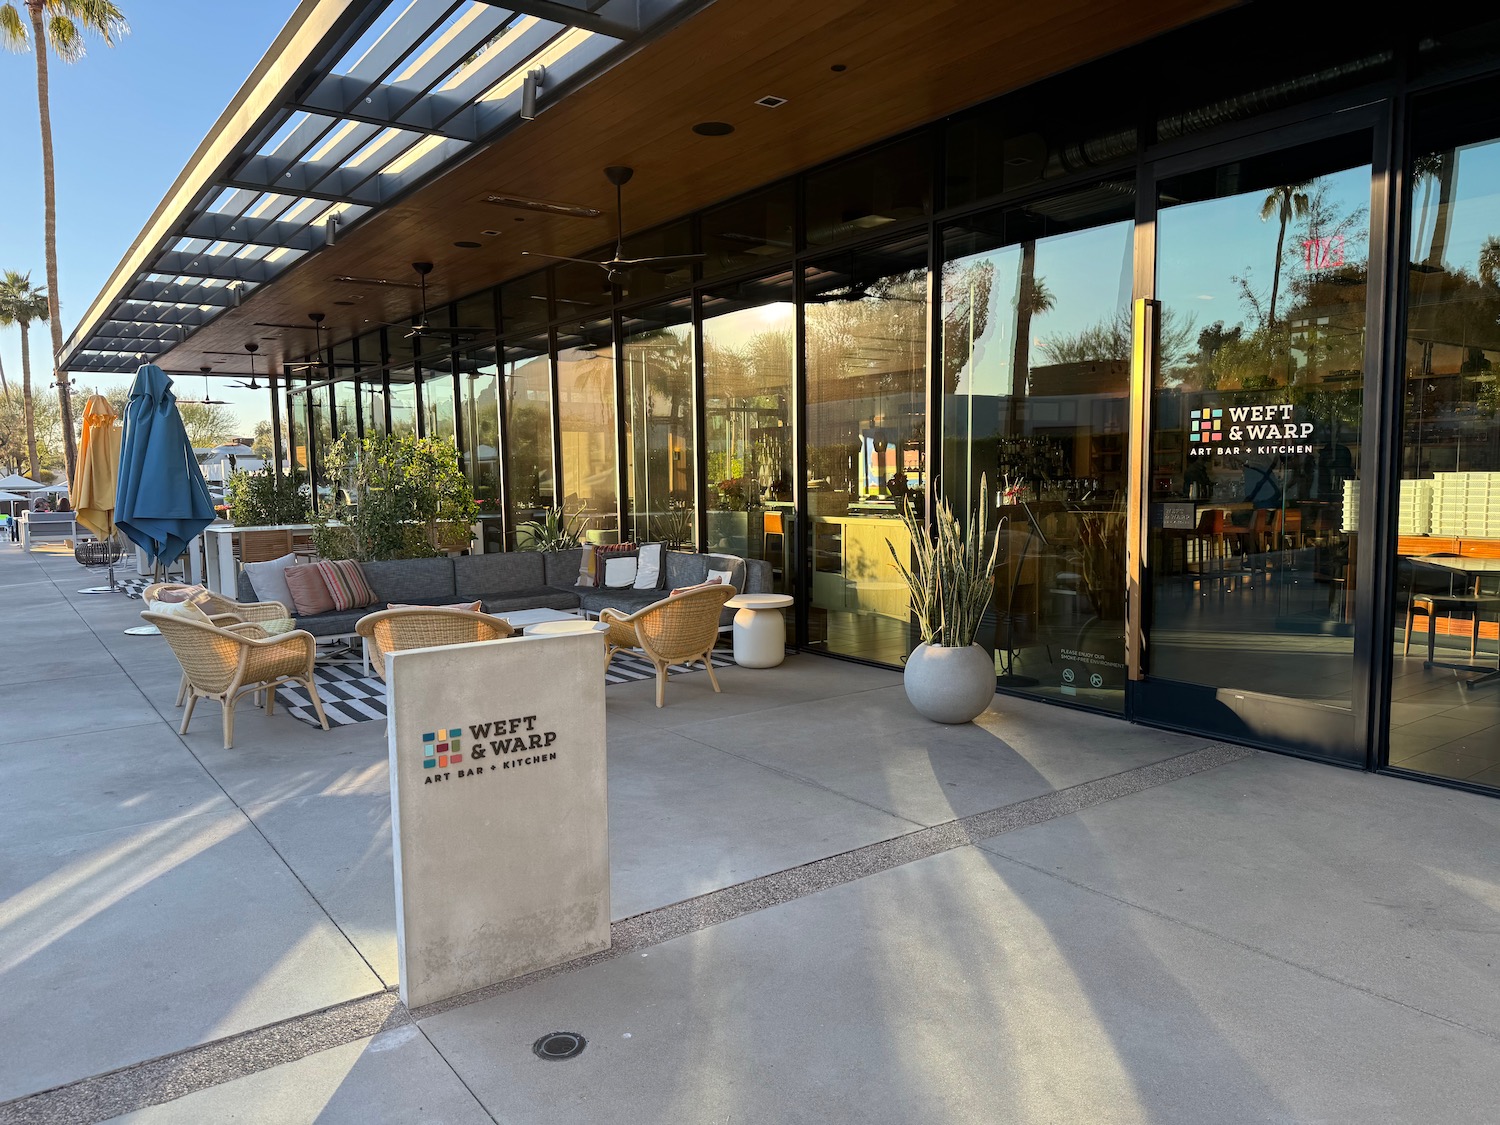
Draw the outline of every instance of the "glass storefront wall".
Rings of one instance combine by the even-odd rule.
[[[621,324],[624,390],[626,405],[624,425],[627,537],[636,542],[663,542],[674,548],[692,548],[696,541],[695,375],[691,301],[687,300],[626,314]]]
[[[1125,709],[1125,506],[1129,419],[1134,182],[1116,182],[972,218],[945,231],[942,283],[943,491],[956,513],[972,513],[982,501],[990,506],[1001,546],[993,599],[980,642],[993,649],[1002,686],[1117,711]]]
[[[547,338],[543,336],[507,344],[503,350],[502,415],[505,429],[504,452],[508,465],[507,522],[508,545],[515,547],[515,530],[519,524],[543,518],[555,503],[552,432],[553,415],[551,369]]]
[[[359,427],[452,435],[485,498],[505,504],[509,529],[559,503],[597,538],[676,539],[771,562],[776,587],[800,599],[789,616],[799,645],[897,666],[916,639],[887,544],[905,549],[901,505],[927,513],[932,488],[968,510],[984,477],[1001,517],[1002,560],[985,633],[1003,687],[1173,725],[1230,733],[1202,717],[1216,705],[1236,712],[1244,740],[1365,764],[1367,728],[1379,732],[1367,763],[1499,786],[1493,680],[1500,622],[1500,520],[1487,502],[1500,467],[1494,398],[1500,214],[1485,189],[1500,141],[1488,88],[1409,94],[1387,84],[1404,66],[1416,89],[1460,76],[1451,30],[1419,43],[1370,24],[1321,59],[1304,49],[1220,71],[1200,89],[1182,85],[1100,108],[1078,94],[1092,74],[1133,72],[1115,59],[630,237],[632,250],[703,255],[652,277],[609,279],[590,264],[553,266],[433,312],[432,323],[495,324],[499,356],[440,371],[445,388],[415,381],[436,372],[398,327],[361,337],[347,358],[359,372]],[[294,396],[284,438],[302,467],[347,426],[348,394],[323,387]],[[1191,59],[1208,25],[1156,39],[1123,60]],[[1286,733],[1310,714],[1335,716],[1347,742],[1337,754]],[[1386,152],[1402,152],[1404,108],[1413,120],[1407,174],[1387,190]],[[1212,33],[1258,35],[1253,17],[1232,13]],[[1151,687],[1165,683],[1183,707],[1163,710]],[[441,336],[461,356],[483,341]],[[1127,621],[1126,596],[1140,596],[1144,617]],[[1124,550],[1135,520],[1141,553]]]
[[[1353,700],[1356,569],[1350,564],[1357,514],[1364,376],[1371,174],[1368,132],[1183,174],[1159,184],[1156,274],[1162,312],[1152,411],[1150,499],[1153,507],[1150,675],[1155,679],[1349,710]],[[1308,748],[1334,757],[1336,746]]]
[[[790,593],[795,587],[792,564],[797,526],[794,467],[794,425],[795,309],[791,274],[784,273],[709,290],[704,294],[702,327],[705,465],[705,549],[768,561],[775,592]],[[795,609],[787,611],[789,629],[795,622]]]
[[[928,358],[928,241],[925,235],[881,247],[840,255],[804,269],[803,327],[806,367],[807,434],[806,481],[809,536],[805,547],[811,586],[807,610],[808,641],[813,647],[890,664],[899,664],[919,641],[911,615],[908,591],[890,552],[909,558],[912,544],[901,515],[906,505],[925,514],[928,483],[926,465]]]
[[[1389,723],[1389,765],[1453,779],[1500,787],[1500,531],[1500,197],[1493,188],[1500,170],[1500,117],[1494,111],[1496,88],[1419,102],[1414,131],[1402,413],[1400,479],[1392,502],[1397,511],[1392,698]]]
[[[577,324],[570,331],[558,330],[556,355],[557,411],[564,517],[577,520],[579,529],[604,542],[618,534],[617,443],[615,411],[614,348],[612,322],[608,319]]]
[[[458,447],[457,418],[452,361],[445,359],[425,361],[423,365],[423,378],[421,392],[423,423],[422,434],[427,437],[439,438]]]

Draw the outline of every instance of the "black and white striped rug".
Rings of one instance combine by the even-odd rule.
[[[330,727],[386,719],[385,685],[377,676],[365,675],[357,655],[346,661],[320,662],[315,669],[315,685]],[[626,652],[616,654],[605,677],[608,685],[654,679],[655,667],[643,657]],[[313,726],[319,725],[305,689],[295,684],[277,688],[277,703],[294,717]],[[728,652],[715,652],[712,657],[715,668],[732,667],[735,663]],[[675,665],[670,669],[673,675],[703,670],[700,662],[691,666]]]

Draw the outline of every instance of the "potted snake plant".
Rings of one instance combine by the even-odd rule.
[[[988,707],[995,694],[996,678],[993,656],[974,640],[992,595],[999,539],[989,531],[987,481],[982,478],[978,504],[966,526],[959,523],[946,499],[937,503],[931,536],[908,504],[902,514],[911,540],[911,562],[902,558],[888,539],[886,543],[910,593],[922,641],[907,659],[904,675],[905,694],[919,713],[934,721],[951,724],[969,723]]]

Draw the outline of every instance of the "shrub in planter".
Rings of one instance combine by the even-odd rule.
[[[227,494],[230,520],[237,526],[295,524],[307,522],[309,514],[308,499],[299,482],[290,477],[279,477],[269,469],[252,472],[242,470],[231,473]]]
[[[977,506],[966,526],[959,524],[946,498],[936,506],[931,536],[908,502],[902,514],[913,545],[910,564],[887,539],[888,549],[909,589],[922,640],[908,659],[903,679],[909,700],[925,717],[944,723],[968,723],[985,710],[995,693],[995,668],[991,654],[974,640],[993,593],[993,580],[1000,539],[989,532],[987,481],[982,478]]]
[[[338,440],[329,449],[324,463],[330,478],[331,495],[320,499],[314,518],[314,542],[319,554],[328,559],[348,558],[363,561],[434,556],[469,543],[472,525],[479,511],[452,445],[439,439],[396,435],[366,438],[362,443],[349,436]]]

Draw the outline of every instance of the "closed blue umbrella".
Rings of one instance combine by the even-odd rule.
[[[115,508],[115,526],[155,561],[167,565],[183,553],[189,541],[215,520],[212,501],[176,405],[171,379],[156,365],[140,366],[126,407]]]

